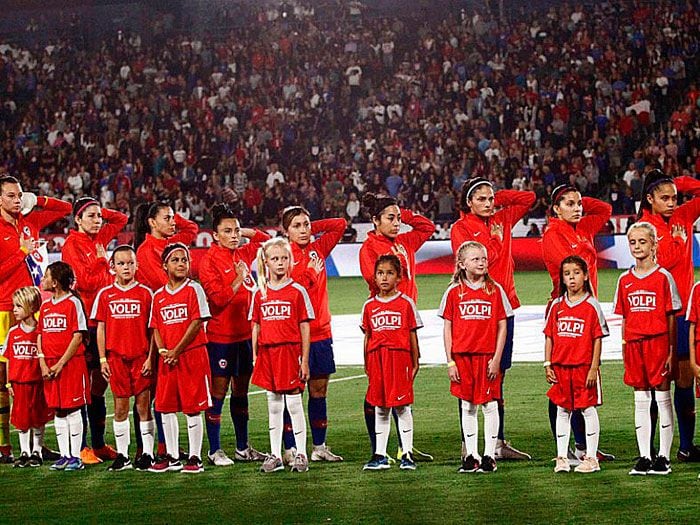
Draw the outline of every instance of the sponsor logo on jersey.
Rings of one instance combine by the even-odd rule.
[[[139,317],[141,314],[141,302],[133,299],[121,299],[109,302],[109,307],[110,313],[113,319],[131,319]]]
[[[21,359],[32,358],[37,355],[37,347],[36,343],[23,341],[19,341],[12,344],[14,356]]]
[[[42,319],[42,328],[44,332],[54,333],[59,332],[64,332],[67,328],[67,317],[63,314],[55,313],[51,313],[46,315]]]
[[[486,320],[491,318],[492,314],[492,304],[488,301],[477,299],[471,299],[459,303],[459,307],[460,317],[464,320]]]
[[[372,315],[370,319],[373,331],[396,330],[402,328],[402,316],[400,312],[398,312],[387,310],[382,310]]]
[[[628,296],[628,301],[631,312],[645,312],[654,311],[656,308],[656,294],[653,292],[645,290],[641,290],[630,293]]]
[[[557,330],[560,337],[578,338],[584,334],[585,326],[585,320],[580,318],[572,317],[560,317],[557,321]]]
[[[186,303],[178,303],[163,307],[160,311],[161,319],[165,325],[178,324],[188,320],[188,308]]]
[[[269,321],[277,321],[289,319],[291,316],[291,303],[288,301],[275,300],[261,304],[261,313],[264,320]]]

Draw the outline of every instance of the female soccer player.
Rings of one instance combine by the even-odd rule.
[[[118,454],[109,471],[120,471],[132,468],[129,453],[130,436],[129,407],[130,398],[134,397],[140,423],[135,431],[141,436],[142,454],[137,457],[134,465],[136,469],[144,471],[152,468],[155,426],[151,413],[152,362],[154,358],[152,354],[148,326],[152,297],[150,289],[135,280],[137,265],[135,249],[129,245],[120,245],[113,252],[109,264],[115,275],[115,282],[99,291],[93,305],[90,318],[97,323],[97,344],[102,374],[110,384],[114,397],[114,415],[113,426]]]
[[[76,278],[75,290],[79,293],[87,313],[91,312],[94,301],[98,291],[112,282],[113,278],[110,274],[110,267],[106,247],[118,234],[128,222],[128,217],[120,212],[101,207],[97,200],[91,197],[83,197],[76,200],[73,206],[73,213],[76,229],[71,231],[67,237],[62,249],[62,260],[73,268]],[[115,450],[104,442],[106,410],[104,395],[107,387],[107,382],[101,373],[96,338],[96,323],[89,320],[85,355],[90,376],[91,403],[87,406],[87,418],[89,422],[92,448],[87,448],[85,428],[81,458],[85,464],[98,463],[102,460],[115,460],[117,455]]]
[[[37,323],[35,316],[41,305],[41,296],[39,290],[34,286],[19,288],[13,295],[13,312],[17,324],[11,328],[0,352],[0,358],[8,364],[8,380],[7,387],[13,399],[10,421],[18,431],[21,454],[14,464],[15,468],[38,467],[43,464],[42,451],[46,423],[54,416],[46,402],[43,382],[37,349]]]
[[[460,400],[462,435],[466,450],[459,473],[497,471],[495,456],[499,420],[498,415],[497,401],[501,396],[501,361],[506,338],[508,316],[512,314],[512,309],[503,288],[491,278],[488,272],[488,257],[486,248],[480,243],[468,240],[457,249],[453,280],[443,296],[438,313],[444,320],[443,334],[451,393]],[[478,424],[477,409],[480,404],[484,415],[484,455],[480,458],[477,445]]]
[[[640,456],[630,475],[658,474],[663,475],[670,474],[670,454],[673,438],[673,414],[670,390],[670,376],[673,353],[673,342],[674,315],[682,307],[673,277],[656,263],[657,236],[655,227],[647,222],[638,222],[631,226],[627,234],[631,254],[635,259],[635,265],[620,276],[616,290],[614,312],[622,316],[623,356],[625,368],[624,383],[634,388],[635,408],[635,426]],[[650,449],[653,440],[650,410],[652,397],[654,391],[661,425],[659,454],[653,459]]]
[[[462,211],[460,219],[453,225],[450,234],[452,249],[455,254],[463,243],[470,240],[480,242],[486,247],[489,258],[489,275],[504,288],[513,310],[520,306],[514,283],[514,263],[512,255],[512,228],[518,223],[534,204],[536,197],[534,192],[510,190],[501,190],[494,194],[491,182],[483,178],[473,178],[463,184],[460,202]],[[498,399],[499,421],[498,440],[494,459],[530,460],[530,455],[518,450],[505,440],[504,429],[504,399]],[[514,314],[507,318],[507,334],[501,364],[502,371],[501,378],[504,382],[506,372],[512,365],[514,322]],[[503,384],[500,390],[503,394]]]
[[[366,399],[375,409],[376,446],[369,462],[364,465],[364,470],[381,470],[390,468],[387,453],[392,408],[398,415],[397,427],[402,439],[401,445],[405,451],[401,457],[400,470],[416,470],[416,465],[413,456],[413,420],[411,408],[414,399],[413,384],[419,369],[419,349],[416,331],[423,326],[414,302],[397,289],[402,273],[401,263],[396,255],[380,255],[375,264],[375,284],[380,293],[365,302],[362,312],[361,327],[365,335],[364,344],[365,368],[369,381]]]
[[[248,228],[241,228],[239,220],[226,204],[217,204],[212,209],[214,242],[201,261],[199,275],[209,302],[212,318],[207,324],[207,348],[212,376],[212,407],[205,413],[205,418],[209,447],[208,459],[213,465],[226,466],[234,463],[221,448],[220,438],[221,413],[230,382],[233,383],[230,410],[236,435],[235,458],[242,461],[262,461],[267,457],[250,446],[248,439],[248,389],[253,366],[251,325],[247,319],[254,283],[250,275],[250,267],[262,242],[271,238],[266,233]],[[239,246],[242,237],[250,240],[246,245]]]
[[[258,289],[254,292],[249,317],[253,324],[252,341],[255,364],[251,382],[267,391],[271,453],[261,467],[261,472],[270,473],[284,469],[281,453],[283,425],[283,412],[286,407],[290,414],[296,439],[297,451],[291,471],[308,472],[308,461],[306,453],[306,424],[302,400],[302,393],[309,378],[310,321],[314,319],[314,311],[307,293],[303,286],[293,281],[289,276],[293,264],[291,248],[288,241],[282,238],[267,240],[258,251],[257,260]]]
[[[79,409],[89,403],[90,398],[89,383],[83,340],[87,331],[87,323],[81,300],[71,291],[75,281],[74,273],[70,266],[61,260],[48,266],[42,280],[42,290],[52,293],[52,297],[42,303],[39,314],[37,346],[42,376],[45,380],[44,391],[48,406],[55,410],[54,422],[61,458],[51,466],[52,470],[72,471],[85,469],[80,457],[83,428],[83,420]]]
[[[157,376],[155,406],[162,416],[167,452],[167,456],[156,462],[149,471],[154,472],[177,471],[194,474],[203,472],[201,453],[204,426],[200,413],[211,407],[211,379],[206,344],[207,340],[203,324],[211,317],[204,290],[199,284],[189,278],[190,256],[188,247],[180,242],[165,246],[162,255],[162,264],[168,278],[168,283],[154,293],[149,324],[160,356]],[[179,428],[177,412],[185,413],[189,445],[188,459],[184,468],[179,459]]]
[[[330,375],[335,372],[331,326],[331,316],[328,304],[327,277],[324,262],[341,239],[348,223],[342,218],[328,219],[311,222],[309,213],[304,207],[293,206],[284,210],[282,217],[282,228],[291,244],[294,263],[291,278],[306,288],[317,316],[310,324],[311,338],[309,363],[311,376],[308,385],[308,413],[313,445],[310,461],[325,461],[336,462],[344,460],[341,456],[334,454],[326,444],[326,438],[328,422],[326,397]],[[290,427],[289,414],[285,410],[285,431],[284,435],[285,447],[290,454],[284,453],[293,462],[294,437]]]
[[[596,407],[603,403],[599,370],[602,345],[602,338],[610,334],[599,304],[593,295],[586,262],[580,257],[573,255],[565,258],[560,265],[560,297],[554,300],[549,308],[544,330],[545,338],[545,359],[544,364],[546,379],[552,385],[546,395],[557,407],[556,433],[557,445],[557,456],[554,472],[569,472],[571,467],[568,455],[572,411],[581,409],[585,424],[586,455],[574,471],[580,473],[592,473],[600,470],[597,454],[600,430],[599,418]]]

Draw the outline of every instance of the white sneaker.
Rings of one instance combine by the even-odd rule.
[[[265,473],[271,473],[285,470],[284,469],[284,465],[280,459],[272,455],[269,455],[262,464],[260,468],[260,472]]]
[[[212,454],[210,452],[208,455],[208,459],[211,464],[217,466],[230,466],[234,464],[234,461],[228,457],[222,449],[219,449]]]
[[[309,471],[309,463],[307,457],[303,454],[300,453],[295,455],[294,461],[290,471],[297,472],[301,473]]]
[[[311,456],[311,461],[343,462],[343,457],[336,454],[332,453],[329,447],[325,443],[318,446],[314,445]]]
[[[235,460],[239,461],[248,462],[261,462],[266,460],[269,454],[262,453],[258,451],[249,445],[246,449],[242,450],[236,449],[234,454]]]
[[[285,466],[291,467],[294,465],[294,461],[296,456],[297,450],[295,447],[291,447],[293,448],[287,449],[284,451],[282,460]]]
[[[571,468],[570,463],[568,458],[560,457],[555,458],[556,464],[554,468],[554,473],[570,472]]]
[[[597,458],[591,457],[585,457],[579,466],[574,469],[576,473],[592,473],[600,471],[600,466]]]

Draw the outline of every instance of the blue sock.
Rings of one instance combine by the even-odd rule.
[[[573,410],[571,418],[571,424],[572,432],[574,436],[575,443],[578,445],[582,445],[585,447],[586,440],[585,431],[585,422],[581,410]]]
[[[90,428],[92,448],[97,449],[104,447],[105,443],[104,439],[106,420],[106,405],[104,396],[100,396],[92,395],[92,401],[87,407],[88,420]]]
[[[365,399],[364,404],[364,411],[365,421],[371,446],[372,455],[374,455],[376,448],[376,438],[375,415],[375,407],[370,404]]]
[[[327,426],[327,405],[326,398],[315,398],[310,396],[308,402],[308,416],[311,429],[313,445],[318,446],[322,445],[326,442]]]
[[[505,439],[504,434],[504,404],[503,400],[499,400],[498,403],[499,425],[498,432],[498,439],[502,441],[506,440]]]
[[[296,442],[294,436],[292,424],[290,415],[285,405],[283,417],[284,419],[283,440],[285,451],[296,447]]]
[[[248,398],[246,394],[245,396],[236,397],[232,396],[230,400],[230,411],[236,436],[236,448],[239,450],[245,450],[248,446],[248,430],[249,408]]]
[[[212,406],[205,411],[205,423],[209,445],[209,449],[210,453],[214,453],[221,448],[220,439],[221,415],[223,408],[224,400],[213,397],[212,400]]]
[[[87,433],[89,425],[88,424],[87,407],[88,406],[84,405],[80,408],[81,412],[81,416],[83,421],[83,433],[81,445],[81,450],[87,448]]]
[[[143,445],[140,428],[140,417],[137,410],[135,402],[132,409],[133,419],[133,423],[135,431],[136,444],[139,451],[143,449]]]
[[[688,451],[693,447],[693,443],[695,428],[695,401],[693,387],[681,388],[676,386],[674,393],[674,404],[677,416],[679,433],[679,447],[681,450]]]
[[[158,411],[154,410],[154,418],[156,423],[157,431],[157,439],[159,444],[165,445],[165,437],[162,419],[162,414]]]

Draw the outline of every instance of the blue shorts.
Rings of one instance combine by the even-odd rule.
[[[252,343],[250,339],[233,343],[216,343],[210,342],[206,345],[208,354],[211,372],[212,376],[229,377],[248,376],[252,374],[253,368],[253,360]]]
[[[332,338],[310,343],[309,364],[311,378],[333,374],[336,370],[333,352],[333,342]]]
[[[506,338],[504,347],[502,355],[500,367],[502,371],[509,369],[512,365],[513,346],[514,332],[514,315],[506,318],[507,323],[507,327]]]
[[[677,324],[676,331],[677,338],[676,343],[676,353],[679,360],[688,360],[690,356],[689,341],[690,322],[685,319],[684,314],[676,317]]]

